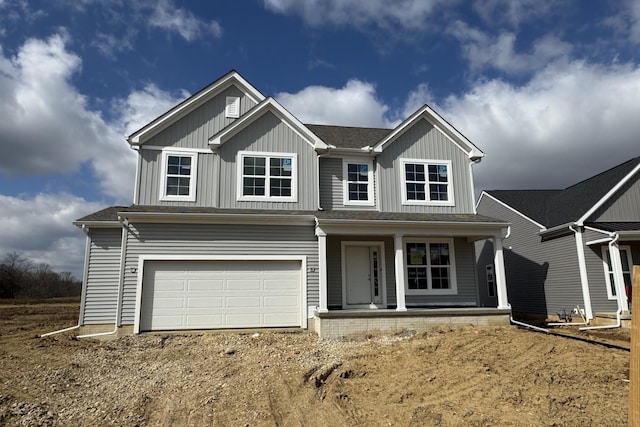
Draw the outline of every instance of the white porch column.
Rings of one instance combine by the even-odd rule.
[[[395,273],[396,289],[397,311],[406,311],[405,284],[404,264],[403,245],[403,235],[397,233],[394,237],[395,261]]]
[[[622,310],[623,313],[628,313],[629,309],[628,302],[626,297],[623,273],[622,272],[622,265],[620,251],[617,242],[609,245],[611,262],[611,267],[613,274],[614,283],[619,306]]]
[[[504,259],[502,241],[502,237],[498,236],[493,237],[494,255],[495,277],[496,284],[498,303],[498,309],[509,309],[508,303],[506,281],[506,277],[504,265]]]
[[[319,271],[319,301],[318,312],[324,313],[328,312],[327,303],[327,261],[326,234],[321,230],[316,230],[316,234],[318,238],[318,249]]]

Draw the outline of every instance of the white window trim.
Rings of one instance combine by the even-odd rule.
[[[458,295],[457,291],[456,264],[454,246],[454,240],[447,238],[434,238],[426,237],[424,238],[411,238],[403,240],[403,261],[405,273],[405,281],[404,285],[406,295]],[[450,277],[450,289],[409,289],[408,284],[408,273],[407,254],[406,247],[407,243],[425,243],[427,246],[427,250],[430,243],[446,243],[449,245]],[[431,275],[430,266],[427,264],[428,286],[431,286]],[[430,256],[427,253],[427,258]]]
[[[612,294],[611,287],[612,289],[612,284],[610,280],[609,274],[612,270],[608,267],[610,267],[607,262],[607,254],[609,251],[608,245],[604,245],[602,248],[602,257],[605,279],[606,288],[607,292],[607,296],[609,300],[616,300],[617,296]],[[622,257],[622,251],[625,250],[629,267],[633,265],[631,257],[631,247],[624,245],[619,245],[620,256]]]
[[[198,153],[191,151],[181,151],[173,149],[164,149],[162,153],[161,185],[160,189],[159,200],[164,201],[187,201],[192,202],[196,200],[197,165]],[[185,196],[175,195],[167,195],[166,193],[168,156],[191,157],[191,170],[189,191],[189,195]]]
[[[257,201],[280,202],[297,202],[298,184],[297,159],[297,153],[266,152],[250,151],[240,151],[237,155],[236,167],[237,171],[237,201]],[[278,158],[289,157],[292,159],[291,192],[291,196],[270,196],[270,187],[269,182],[270,178],[269,171],[269,161],[266,162],[267,175],[265,175],[266,182],[265,185],[265,196],[247,196],[243,195],[243,161],[244,157],[265,157],[267,160],[271,158]]]
[[[366,206],[375,206],[374,195],[374,184],[373,161],[370,159],[348,158],[343,158],[343,205]],[[367,187],[368,200],[364,201],[358,200],[349,200],[348,164],[367,164],[368,168],[367,178],[368,176],[368,189]]]
[[[236,96],[227,96],[225,102],[225,118],[240,118],[240,97]]]
[[[400,160],[400,165],[402,205],[435,206],[455,206],[455,201],[453,188],[452,162],[448,160],[422,159],[410,159],[404,158]],[[406,178],[405,165],[407,164],[421,164],[425,165],[425,171],[426,177],[425,186],[426,200],[422,201],[418,200],[407,200]],[[447,175],[448,179],[447,186],[448,201],[433,201],[429,200],[430,191],[429,191],[428,168],[429,165],[447,165]]]

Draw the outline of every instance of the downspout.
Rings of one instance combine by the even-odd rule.
[[[578,257],[578,263],[581,285],[583,294],[584,310],[585,308],[586,325],[590,322],[593,317],[589,287],[588,275],[587,274],[582,233],[571,225],[569,225],[569,229],[574,233],[577,253]]]
[[[622,296],[620,290],[617,285],[619,283],[614,270],[614,285],[616,289],[617,296],[616,301],[617,301],[618,309],[616,312],[616,323],[613,325],[607,325],[586,327],[578,328],[581,330],[610,329],[617,328],[621,327],[621,321],[622,307],[621,300]],[[616,233],[611,233],[610,235],[612,238],[608,245],[609,245],[609,253],[612,254],[611,250],[612,246],[616,243],[620,236]],[[612,259],[612,265],[613,263],[613,256]]]
[[[548,333],[550,332],[546,329],[529,324],[520,321],[516,321],[513,317],[513,313],[511,307],[511,306],[508,302],[507,306],[510,311],[510,319],[511,323],[528,328],[541,332]]]
[[[86,224],[81,224],[81,230],[87,237],[85,245],[85,263],[83,275],[83,286],[80,311],[80,315],[81,317],[83,312],[84,298],[85,289],[84,287],[87,283],[88,265],[90,246],[89,230]],[[59,330],[39,335],[37,336],[40,338],[77,329],[81,327],[81,321],[79,317],[79,321],[77,325]]]
[[[113,331],[81,335],[77,336],[77,338],[87,338],[111,335],[116,334],[120,325],[120,315],[123,303],[124,283],[124,267],[126,255],[126,246],[128,235],[128,222],[120,216],[117,217],[122,226],[122,231],[121,250],[118,295],[115,316],[114,327]]]

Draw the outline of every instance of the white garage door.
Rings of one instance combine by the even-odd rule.
[[[301,263],[297,261],[147,261],[144,268],[140,327],[140,331],[192,329],[301,326]]]

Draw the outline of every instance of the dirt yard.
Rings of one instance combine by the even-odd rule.
[[[510,327],[440,327],[421,335],[411,331],[391,336],[363,337],[347,340],[321,340],[309,332],[233,332],[180,335],[140,335],[108,341],[77,340],[72,332],[41,338],[36,336],[77,323],[78,303],[0,305],[0,425],[19,426],[147,425],[292,426],[350,426],[354,425],[435,426],[625,426],[627,420],[629,351]],[[585,336],[629,348],[629,331],[611,330]]]

